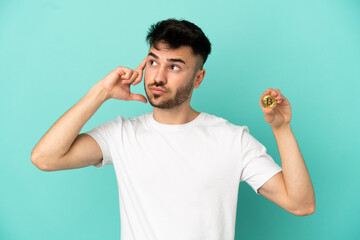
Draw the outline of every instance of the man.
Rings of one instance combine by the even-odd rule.
[[[236,126],[221,118],[202,112],[195,111],[190,105],[193,89],[199,87],[205,75],[204,64],[210,51],[210,42],[199,27],[189,22],[170,19],[155,24],[151,27],[147,37],[150,47],[148,54],[139,67],[133,70],[119,66],[91,88],[87,94],[55,123],[34,148],[30,159],[40,170],[49,171],[78,168],[93,165],[97,168],[112,163],[118,179],[121,220],[121,240],[136,239],[196,239],[219,240],[234,239],[238,191],[238,184],[245,180],[255,191],[291,213],[300,216],[312,214],[315,210],[315,197],[310,177],[298,146],[290,127],[291,111],[289,102],[278,89],[267,89],[262,96],[270,94],[276,98],[277,105],[274,110],[262,108],[265,115],[265,119],[271,126],[278,145],[282,163],[282,170],[266,152],[265,147],[250,135],[247,126]],[[118,118],[100,125],[85,133],[79,134],[83,126],[104,102],[111,98],[122,100],[136,100],[146,103],[148,99],[154,111],[134,118]],[[143,95],[131,93],[130,86],[141,82],[145,68],[144,84],[147,100]]]

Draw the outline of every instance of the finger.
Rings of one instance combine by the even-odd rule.
[[[134,80],[138,77],[139,73],[137,71],[133,71],[131,76],[130,76],[129,80],[125,81],[130,84],[134,82]]]
[[[135,85],[141,82],[143,77],[143,73],[141,70],[138,74],[137,78],[136,78],[132,84],[133,85]]]
[[[122,80],[129,80],[132,75],[133,71],[133,70],[126,68],[123,69],[125,74],[122,76],[121,77]]]
[[[120,80],[124,74],[125,75],[126,72],[123,70],[126,70],[122,67],[119,66],[115,68],[109,75],[111,74],[115,74],[119,76],[118,77]]]
[[[138,76],[132,84],[133,86],[141,82],[143,74],[143,71],[146,65],[147,57],[145,57],[141,64],[136,68],[137,73],[138,71]]]
[[[282,99],[282,97],[281,93],[279,89],[274,89],[272,90],[271,91],[271,95],[274,96],[277,102],[277,103],[281,103]]]
[[[277,94],[276,99],[279,104],[284,98],[284,96],[282,95],[280,90],[279,89],[275,89],[275,90]]]
[[[130,93],[130,100],[135,100],[140,101],[146,103],[147,103],[147,100],[143,95],[139,94]]]
[[[263,93],[260,97],[259,104],[260,102],[260,106],[261,106],[261,102],[264,96],[266,95],[270,95],[272,90],[274,90],[272,88],[268,88],[267,90],[263,92]]]
[[[272,88],[268,88],[263,94],[264,95],[270,94],[273,89]]]
[[[147,57],[145,57],[143,61],[141,63],[136,69],[138,70],[142,70],[140,71],[144,70],[144,69],[146,65]]]
[[[274,91],[280,96],[281,96],[281,93],[279,89],[275,89]]]
[[[266,95],[273,95],[273,93],[274,89],[270,88],[269,88],[265,91],[264,91],[260,98],[261,99]]]
[[[138,76],[140,74],[135,71],[134,71],[130,74],[132,75],[129,77],[129,79],[121,81],[126,84],[130,84],[134,82],[134,81]]]
[[[275,98],[278,94],[278,92],[276,90],[272,89],[271,91],[271,95],[275,96]]]

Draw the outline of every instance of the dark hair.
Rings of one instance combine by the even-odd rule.
[[[167,19],[154,24],[150,27],[147,35],[146,40],[150,45],[154,47],[159,42],[163,41],[170,46],[170,48],[175,49],[182,46],[189,46],[192,48],[194,55],[200,55],[203,61],[202,60],[201,69],[211,51],[211,43],[200,28],[194,24],[190,22],[185,20]]]

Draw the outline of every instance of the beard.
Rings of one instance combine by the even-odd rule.
[[[162,109],[171,109],[176,107],[180,105],[188,99],[193,88],[193,84],[195,79],[194,77],[188,84],[177,89],[176,90],[175,96],[172,98],[167,98],[164,96],[156,94],[153,94],[150,90],[151,86],[161,87],[166,91],[167,91],[165,95],[171,94],[170,90],[164,87],[162,82],[149,84],[148,83],[147,88],[145,85],[145,90],[147,98],[150,104],[154,107]],[[162,100],[157,103],[154,101],[162,97],[163,98],[165,99]],[[144,85],[145,83],[147,81],[144,81]]]

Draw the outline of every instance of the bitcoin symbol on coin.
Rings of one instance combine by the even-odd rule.
[[[262,98],[261,103],[264,108],[271,109],[275,108],[277,104],[275,97],[271,95],[266,95]]]
[[[273,102],[271,98],[267,98],[266,101],[266,105],[270,106],[272,103]]]

